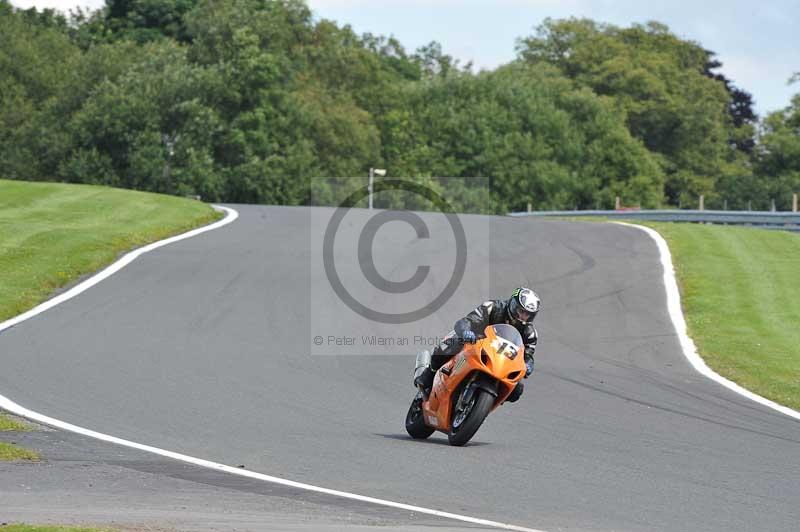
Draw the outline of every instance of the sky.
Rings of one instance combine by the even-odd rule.
[[[516,38],[530,35],[545,18],[585,17],[622,26],[654,20],[667,24],[679,37],[699,42],[705,48],[715,51],[723,65],[721,72],[754,97],[756,110],[760,115],[786,107],[793,93],[800,92],[800,84],[787,85],[788,78],[800,69],[800,0],[598,0],[307,0],[316,17],[351,25],[355,31],[395,36],[410,52],[434,39],[441,43],[444,51],[465,63],[471,60],[476,68],[493,68],[514,59]],[[66,11],[76,5],[93,8],[103,6],[103,0],[11,0],[18,7],[52,7]]]

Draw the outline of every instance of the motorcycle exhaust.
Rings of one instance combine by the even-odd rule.
[[[425,350],[417,354],[416,361],[414,376],[415,380],[420,377],[423,371],[431,365],[431,354],[429,350]]]

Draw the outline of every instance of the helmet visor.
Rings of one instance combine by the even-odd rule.
[[[535,316],[535,312],[530,312],[521,306],[515,297],[511,302],[509,309],[510,314],[512,318],[517,320],[523,323],[530,323]]]

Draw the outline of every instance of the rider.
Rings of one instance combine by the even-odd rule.
[[[524,287],[516,288],[508,300],[492,300],[484,302],[466,316],[455,323],[454,330],[446,336],[443,342],[436,347],[431,355],[431,364],[423,370],[415,380],[415,385],[422,386],[426,393],[431,389],[436,371],[444,365],[447,361],[460,352],[462,343],[475,343],[476,333],[481,334],[487,326],[505,323],[514,326],[521,334],[524,345],[524,356],[526,367],[526,378],[532,373],[534,365],[534,356],[538,335],[533,323],[541,305],[541,300],[533,290]],[[505,401],[516,402],[522,394],[524,386],[521,381]]]

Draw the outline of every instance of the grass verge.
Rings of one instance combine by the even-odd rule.
[[[210,222],[222,216],[204,203],[176,197],[96,186],[0,180],[0,321],[22,313],[46,299],[57,289],[112,262],[120,253]]]
[[[28,425],[4,414],[0,413],[0,432],[9,431],[14,431],[18,432],[23,431],[30,431],[31,427]]]
[[[40,459],[37,453],[19,447],[15,445],[0,441],[0,461],[8,461],[23,460],[34,461]],[[32,430],[30,426],[10,417],[0,413],[0,432],[6,432],[13,431],[15,432]]]
[[[7,525],[0,525],[0,531],[5,532],[111,532],[111,529],[87,528],[83,527],[63,526],[40,526],[21,524],[9,524]]]
[[[12,444],[0,441],[0,461],[16,461],[20,460],[31,461],[35,461],[39,460],[38,454],[34,452],[17,446]]]
[[[668,243],[673,259],[689,333],[706,363],[718,373],[754,392],[793,409],[800,409],[800,281],[800,235],[787,232],[725,226],[649,222],[644,224],[658,231]]]

